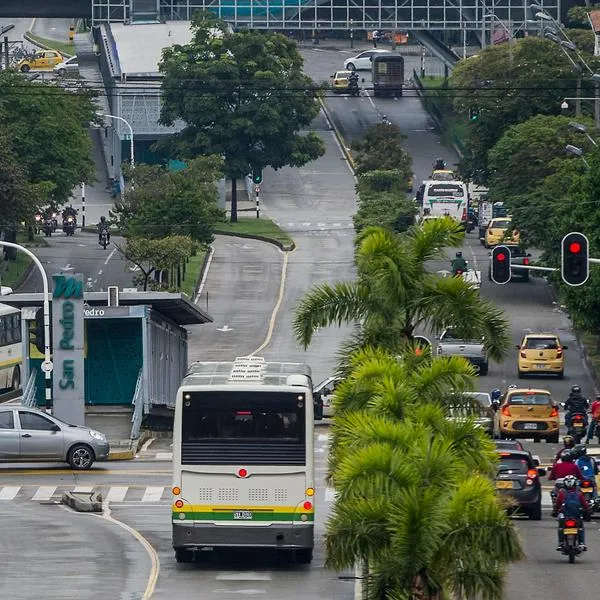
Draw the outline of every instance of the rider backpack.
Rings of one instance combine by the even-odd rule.
[[[580,469],[585,479],[593,479],[595,475],[594,463],[594,459],[590,456],[586,456],[578,459],[577,461],[577,465]]]
[[[582,507],[581,501],[577,490],[571,490],[566,493],[562,508],[562,512],[565,517],[579,517],[581,513]]]

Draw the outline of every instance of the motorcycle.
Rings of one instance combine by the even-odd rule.
[[[53,232],[57,232],[56,231],[58,227],[58,216],[56,212],[53,212],[51,216],[52,223],[53,227]]]
[[[581,519],[577,519],[568,517],[563,519],[560,525],[562,527],[563,535],[563,540],[562,553],[568,556],[570,564],[575,562],[575,557],[581,553],[579,546],[579,534],[582,527]]]
[[[43,221],[42,216],[40,213],[36,213],[34,217],[34,229],[36,234],[38,234],[41,232],[42,228]]]
[[[76,224],[75,222],[75,218],[71,216],[67,216],[63,221],[63,232],[68,236],[73,236],[75,232],[75,228]]]
[[[51,235],[54,230],[52,220],[48,218],[47,217],[44,221],[43,227],[43,231],[46,237],[51,237]]]
[[[358,77],[350,77],[348,87],[351,96],[357,97],[360,95],[360,91],[358,83]]]
[[[102,246],[105,250],[109,242],[108,236],[108,232],[106,229],[102,229],[101,233],[100,234],[100,243]]]
[[[584,479],[581,483],[580,490],[584,495],[592,511],[596,511],[600,510],[600,499],[598,498],[593,499],[594,490],[592,481],[588,479]]]
[[[571,415],[571,425],[568,431],[569,434],[573,436],[575,440],[575,444],[579,444],[586,434],[588,429],[587,414],[582,412],[576,412]]]

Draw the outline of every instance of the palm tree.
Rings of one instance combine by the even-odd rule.
[[[427,261],[442,258],[444,246],[459,246],[465,235],[452,219],[439,219],[429,221],[402,234],[395,234],[386,229],[374,227],[365,229],[358,238],[358,247],[356,253],[357,279],[353,281],[320,284],[312,288],[301,301],[296,311],[293,325],[296,338],[306,349],[318,329],[335,324],[356,323],[356,333],[343,350],[342,357],[347,356],[357,349],[368,345],[379,346],[395,351],[407,340],[412,340],[417,327],[438,331],[447,326],[454,326],[459,335],[469,338],[483,336],[488,355],[496,361],[503,358],[510,343],[508,324],[501,311],[460,278],[442,278],[425,270]]]
[[[352,436],[356,442],[346,445],[340,453],[335,473],[335,483],[338,493],[326,531],[327,566],[337,569],[349,568],[360,561],[367,566],[367,598],[375,600],[441,600],[452,596],[462,598],[477,595],[485,600],[501,599],[503,579],[508,563],[521,559],[523,554],[516,531],[496,497],[492,483],[487,474],[492,466],[491,460],[479,458],[466,445],[455,443],[471,428],[470,434],[489,454],[491,442],[471,423],[447,423],[441,407],[421,406],[414,415],[401,421],[367,414],[351,413],[342,417],[336,427],[343,427],[346,441]],[[472,458],[480,463],[475,468]]]

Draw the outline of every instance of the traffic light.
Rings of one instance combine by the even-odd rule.
[[[589,244],[588,239],[584,234],[577,232],[570,232],[563,237],[561,251],[561,277],[566,284],[572,286],[578,286],[584,284],[587,280],[589,276]]]
[[[262,171],[262,169],[258,168],[253,168],[252,175],[252,180],[254,184],[261,184],[263,180]]]
[[[470,108],[469,111],[469,121],[472,122],[477,121],[479,117],[479,109],[474,109]]]
[[[30,343],[32,343],[40,353],[44,354],[45,350],[44,320],[43,308],[36,310],[35,321],[30,327]]]
[[[501,245],[495,247],[492,252],[491,265],[491,278],[494,283],[499,284],[505,284],[509,282],[511,278],[511,257],[510,250],[505,246]]]

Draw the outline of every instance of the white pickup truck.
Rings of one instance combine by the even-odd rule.
[[[456,336],[451,328],[446,328],[438,338],[439,342],[437,348],[436,356],[462,356],[470,361],[478,370],[478,374],[483,376],[487,375],[489,366],[488,359],[485,350],[483,339],[479,340],[467,340],[461,339]]]

